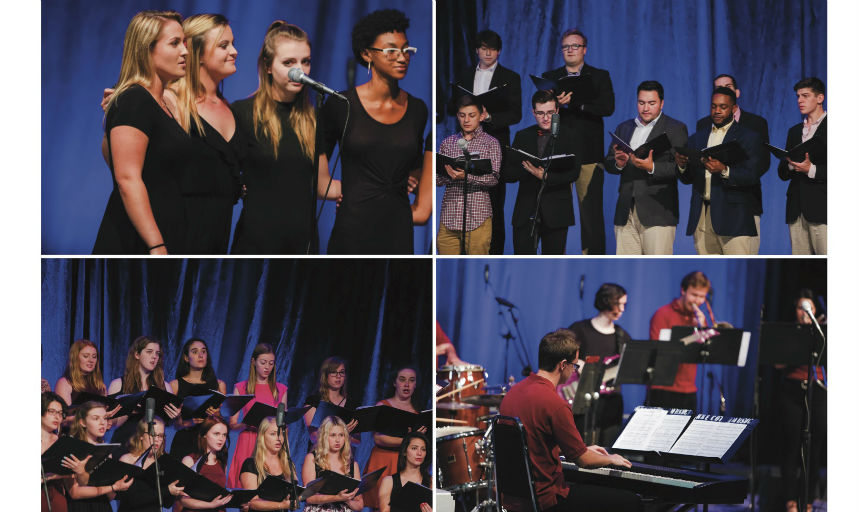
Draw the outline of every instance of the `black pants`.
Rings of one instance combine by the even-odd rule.
[[[802,388],[800,380],[786,379],[780,390],[779,403],[783,419],[783,449],[784,457],[781,465],[783,488],[785,499],[799,501],[803,482],[799,473],[801,458],[801,430],[804,416],[806,391]],[[810,472],[808,502],[813,502],[819,479],[819,461],[826,448],[826,440],[827,394],[825,390],[817,386],[814,389],[811,426],[812,440],[812,451],[809,464]]]
[[[540,242],[541,254],[546,255],[561,255],[565,254],[568,226],[555,229],[549,229],[539,226],[537,229]],[[513,226],[514,255],[523,255],[536,254],[534,242],[534,238],[530,236],[531,230],[531,222],[521,226]]]
[[[697,407],[697,393],[681,393],[658,389],[649,389],[648,394],[648,401],[647,405],[656,407],[686,409],[692,410],[695,417]]]
[[[505,216],[504,207],[507,183],[500,181],[497,186],[491,187],[489,189],[492,213],[492,229],[491,242],[489,254],[494,255],[500,255],[504,253],[505,237]]]
[[[603,210],[603,194],[604,170],[601,163],[594,170],[590,181],[586,185],[586,192],[584,198],[579,204],[579,223],[581,227],[581,242],[583,254],[592,255],[606,255],[606,240]]]
[[[556,505],[547,509],[540,512],[631,512],[643,510],[640,497],[631,491],[586,484],[570,484],[569,493],[566,499],[560,497]]]

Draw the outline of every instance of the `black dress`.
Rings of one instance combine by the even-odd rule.
[[[403,489],[403,485],[399,471],[392,475],[392,487],[389,504],[395,501],[396,497]],[[421,485],[430,488],[431,484],[429,475],[423,473]],[[391,507],[391,512],[417,512],[413,510],[407,510],[396,507]]]
[[[256,466],[255,461],[253,457],[248,457],[242,464],[240,473],[250,473],[258,477],[258,472]],[[266,474],[266,476],[271,476],[282,480],[286,480],[286,479],[283,473],[278,475],[272,475]],[[250,510],[256,510],[258,509],[250,508]]]
[[[131,126],[143,132],[149,139],[144,159],[141,177],[145,186],[153,216],[169,253],[178,254],[187,253],[186,240],[187,228],[183,199],[178,185],[182,174],[191,164],[195,156],[189,137],[169,114],[163,110],[154,97],[140,85],[133,85],[123,92],[106,114],[105,127],[110,150],[110,130],[117,126]],[[114,174],[112,159],[109,158],[113,182],[113,190],[109,198],[93,249],[93,254],[148,254],[148,248],[129,219],[122,201]]]
[[[426,104],[422,100],[409,95],[406,111],[400,120],[392,124],[384,124],[372,118],[365,110],[354,88],[343,93],[349,100],[349,119],[344,141],[340,146],[342,165],[342,185],[343,201],[338,208],[328,247],[328,254],[413,254],[413,237],[412,214],[406,189],[409,172],[422,167],[424,143],[423,135],[428,115]],[[321,114],[325,135],[324,149],[329,156],[341,137],[346,119],[346,110],[343,100],[333,97],[326,102]]]
[[[227,254],[229,244],[233,207],[240,195],[241,187],[239,180],[238,139],[235,132],[230,141],[225,140],[218,131],[201,117],[204,133],[200,134],[193,119],[190,126],[192,151],[194,158],[181,176],[180,187],[187,225],[186,253],[191,254]]]
[[[159,505],[155,485],[140,477],[135,479],[127,491],[117,493],[117,499],[119,503],[118,512],[161,512]],[[176,498],[171,495],[166,485],[161,486],[162,504],[167,508],[171,508]]]
[[[311,221],[316,197],[313,188],[313,161],[303,153],[297,136],[290,124],[289,118],[293,103],[277,102],[276,112],[281,122],[281,136],[276,159],[268,140],[257,139],[253,118],[253,104],[255,96],[232,103],[232,107],[237,124],[237,135],[239,139],[242,182],[246,186],[242,212],[237,225],[231,252],[235,254],[305,254],[312,239]]]
[[[170,446],[170,455],[180,460],[187,455],[199,451],[197,443],[199,428],[199,424],[194,425],[176,431]],[[196,384],[189,383],[182,378],[177,379],[178,385],[177,396],[182,399],[189,396],[197,396],[210,394],[214,391],[218,391],[218,381]]]

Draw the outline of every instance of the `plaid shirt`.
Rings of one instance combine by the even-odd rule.
[[[480,176],[468,175],[468,210],[466,218],[466,231],[471,231],[477,228],[493,214],[488,189],[498,184],[501,159],[501,150],[498,141],[478,127],[471,140],[467,141],[467,150],[471,153],[479,153],[481,159],[487,158],[491,160],[492,173]],[[440,220],[443,225],[450,230],[461,231],[463,224],[463,180],[452,180],[443,168],[437,171],[437,186],[445,185],[446,189],[443,197]],[[462,156],[462,152],[457,143],[463,134],[457,133],[444,139],[440,146],[439,153],[454,158]]]

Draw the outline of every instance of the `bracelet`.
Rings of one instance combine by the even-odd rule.
[[[114,488],[113,487],[114,484],[111,484],[110,486],[111,492],[115,492]]]
[[[160,247],[164,247],[165,245],[163,242],[162,243],[149,247],[148,251],[152,251],[152,250]]]

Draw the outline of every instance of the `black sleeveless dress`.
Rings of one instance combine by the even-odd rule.
[[[185,456],[199,451],[197,443],[199,428],[199,423],[176,431],[172,440],[169,453],[178,460],[182,460]],[[200,384],[196,384],[189,383],[182,378],[177,379],[178,385],[177,396],[183,399],[189,396],[194,396],[207,395],[218,390],[218,382],[216,378],[213,383],[212,381]]]

